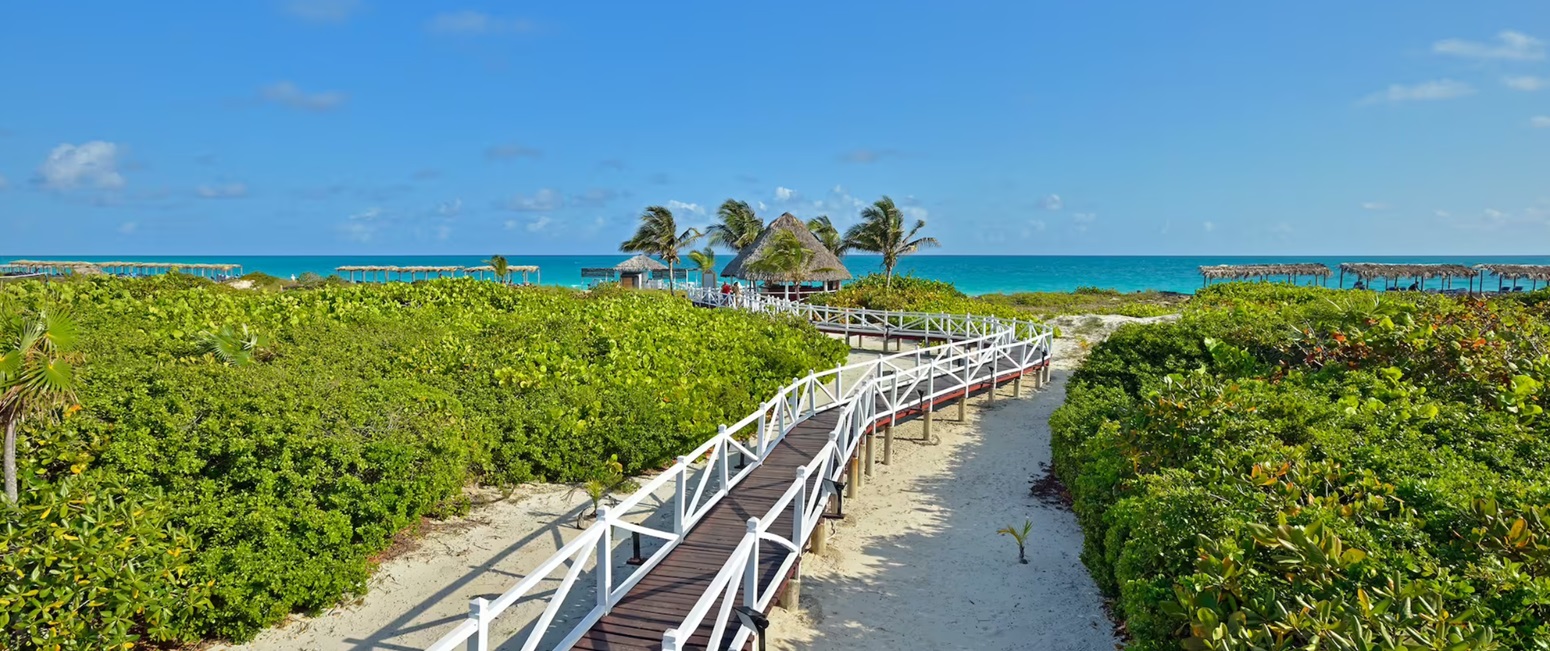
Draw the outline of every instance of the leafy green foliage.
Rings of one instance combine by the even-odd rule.
[[[1516,297],[1488,300],[1415,294],[1396,299],[1372,294],[1255,284],[1219,284],[1201,292],[1178,322],[1122,328],[1097,348],[1069,384],[1067,402],[1051,418],[1056,471],[1069,488],[1085,535],[1084,561],[1127,623],[1137,649],[1493,649],[1544,649],[1550,637],[1550,473],[1550,422],[1542,409],[1550,399],[1550,324],[1536,306]]]
[[[738,420],[792,377],[842,361],[845,347],[802,323],[731,311],[701,310],[661,293],[520,288],[465,279],[361,286],[325,282],[315,289],[272,292],[234,290],[205,281],[158,277],[138,280],[91,278],[49,284],[79,321],[83,362],[76,370],[82,410],[59,424],[24,422],[20,453],[23,507],[1,514],[0,526],[38,540],[38,506],[64,486],[99,503],[135,503],[156,514],[166,543],[156,543],[129,525],[84,540],[107,557],[131,535],[151,554],[162,545],[182,548],[183,569],[168,575],[149,563],[136,584],[103,580],[106,591],[130,590],[145,604],[192,602],[186,613],[128,612],[131,633],[165,639],[244,638],[296,611],[319,611],[364,588],[373,555],[387,548],[394,533],[467,503],[461,492],[471,481],[505,486],[534,479],[575,483],[596,478],[613,457],[626,475],[661,467],[715,433],[717,425]],[[270,339],[266,362],[235,367],[194,353],[203,334],[240,322]],[[108,630],[83,612],[48,610],[70,630]],[[42,284],[15,283],[0,288],[26,305],[44,300]],[[0,608],[14,622],[46,606],[32,596]],[[50,647],[16,642],[17,649]]]
[[[218,331],[201,333],[198,342],[199,353],[210,355],[229,365],[236,366],[244,366],[264,357],[268,343],[268,339],[245,324],[238,330],[229,325],[222,326]]]
[[[1112,314],[1135,317],[1150,317],[1176,313],[1189,298],[1183,295],[1153,291],[1122,293],[1116,290],[1083,286],[1071,292],[1019,292],[981,295],[975,298],[987,302],[1011,306],[1042,316],[1055,316],[1069,314]]]

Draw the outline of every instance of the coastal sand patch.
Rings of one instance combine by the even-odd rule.
[[[1064,383],[1085,349],[1069,338],[1056,341],[1054,381],[1042,391],[1013,401],[1007,388],[995,404],[976,397],[967,408],[966,422],[955,422],[956,406],[940,411],[932,429],[937,441],[923,441],[921,422],[897,427],[892,466],[878,466],[856,499],[845,501],[846,519],[833,522],[826,554],[805,556],[800,610],[772,612],[768,648],[781,650],[1016,649],[1107,651],[1119,646],[1098,591],[1079,559],[1083,537],[1073,515],[1062,506],[1049,504],[1030,494],[1029,483],[1050,460],[1048,417],[1064,400]],[[1027,565],[1018,564],[1015,542],[997,529],[1033,523]],[[1110,332],[1129,317],[1104,318]]]

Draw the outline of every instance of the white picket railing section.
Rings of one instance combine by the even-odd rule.
[[[826,445],[809,464],[798,469],[791,486],[763,518],[750,518],[744,538],[679,627],[663,632],[663,651],[676,651],[701,626],[717,599],[724,595],[710,640],[722,640],[736,602],[765,611],[778,585],[757,585],[760,544],[773,543],[789,551],[778,576],[784,576],[817,523],[833,489],[868,428],[906,410],[1000,376],[1048,367],[1052,329],[1036,322],[982,316],[864,310],[818,306],[754,294],[722,294],[712,288],[689,288],[690,299],[702,304],[802,317],[829,331],[850,334],[905,336],[948,342],[810,374],[792,382],[742,420],[728,426],[612,508],[599,510],[595,523],[494,600],[473,598],[467,618],[426,650],[450,651],[466,644],[467,651],[490,651],[489,630],[494,619],[518,601],[534,596],[534,589],[564,567],[566,573],[521,645],[521,651],[537,650],[584,570],[593,568],[596,581],[596,604],[553,649],[568,650],[682,541],[710,509],[763,462],[770,450],[803,419],[830,409],[843,409]],[[624,579],[615,580],[613,550],[615,529],[663,540],[664,544]],[[622,516],[672,482],[671,531],[625,521]],[[767,529],[787,507],[794,515],[790,539]],[[752,631],[741,629],[730,648],[740,648]],[[730,464],[733,451],[748,461],[740,470]],[[697,482],[695,460],[707,460]],[[859,371],[859,379],[845,380]]]

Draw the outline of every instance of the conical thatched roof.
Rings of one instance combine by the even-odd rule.
[[[757,237],[752,244],[737,255],[721,272],[721,276],[737,278],[750,281],[784,281],[777,274],[763,273],[746,270],[745,266],[751,261],[758,258],[773,241],[777,230],[791,231],[805,247],[814,253],[807,267],[809,273],[806,277],[806,281],[821,282],[850,280],[852,276],[839,259],[814,236],[802,221],[788,212],[773,221]],[[828,269],[830,271],[816,272],[811,270]]]
[[[666,265],[649,257],[643,253],[635,256],[613,267],[614,270],[621,272],[644,272],[656,270],[665,270],[669,268]]]

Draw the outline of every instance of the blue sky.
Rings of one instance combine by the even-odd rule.
[[[10,2],[0,9],[0,254],[555,254],[612,252],[646,205],[668,205],[687,224],[704,224],[728,196],[748,200],[768,219],[787,211],[851,224],[860,205],[891,194],[954,254],[1543,254],[1550,234],[1550,3],[1393,0],[1362,2],[888,2],[496,3],[284,0],[218,3]]]

